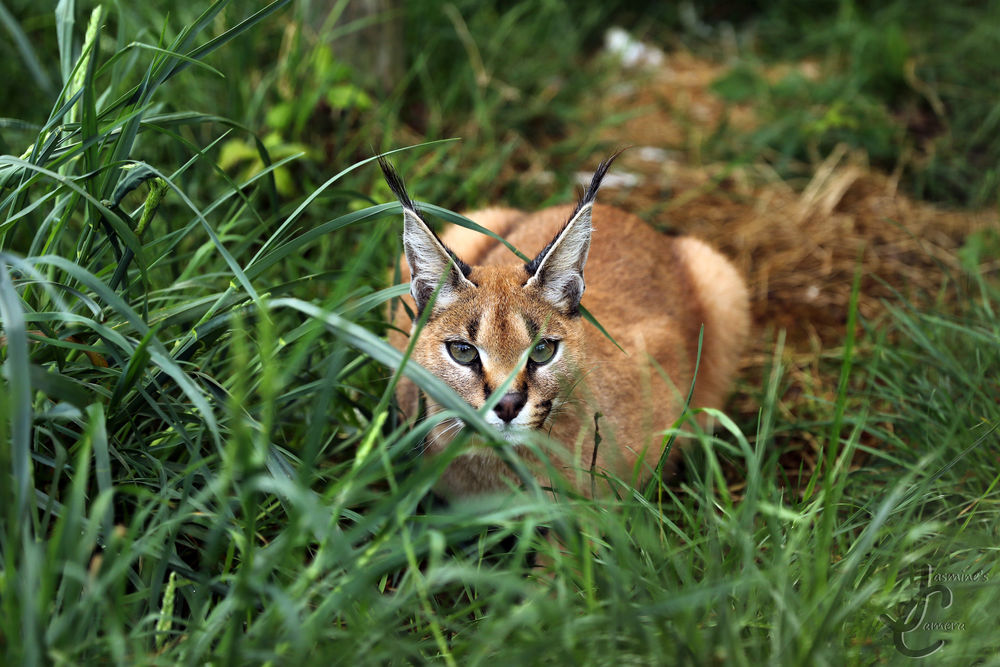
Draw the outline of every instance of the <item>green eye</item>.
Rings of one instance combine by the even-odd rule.
[[[553,357],[557,348],[557,341],[551,340],[540,340],[533,348],[530,353],[529,357],[532,362],[539,365],[549,362]]]
[[[479,355],[476,347],[468,343],[457,341],[446,342],[447,350],[453,359],[460,364],[465,365],[470,365],[476,361]]]

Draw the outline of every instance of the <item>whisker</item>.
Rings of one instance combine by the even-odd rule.
[[[462,428],[465,424],[458,418],[452,417],[441,422],[438,427],[439,430],[430,438],[425,438],[424,442],[418,445],[418,453],[422,455],[433,445],[435,445],[444,437]]]

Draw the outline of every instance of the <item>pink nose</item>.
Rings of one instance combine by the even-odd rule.
[[[521,392],[511,392],[504,395],[494,408],[494,412],[498,415],[503,422],[508,423],[515,419],[526,403],[526,394]]]

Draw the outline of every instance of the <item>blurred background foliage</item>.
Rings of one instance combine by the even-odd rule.
[[[462,137],[462,145],[441,147],[414,178],[433,168],[439,175],[420,196],[454,209],[502,199],[514,205],[537,202],[538,191],[498,178],[506,165],[521,171],[546,161],[556,175],[583,161],[595,148],[587,137],[568,135],[567,120],[579,116],[581,102],[607,72],[594,57],[610,24],[620,25],[657,45],[686,48],[733,66],[714,88],[726,100],[753,104],[764,121],[752,132],[729,130],[702,148],[719,159],[769,155],[783,175],[802,175],[840,141],[863,149],[886,171],[900,170],[909,189],[921,197],[961,206],[995,204],[1000,156],[1000,97],[997,93],[1000,2],[955,3],[826,1],[806,4],[794,2],[568,3],[557,0],[516,3],[456,2],[408,1],[379,14],[357,16],[351,2],[301,2],[205,61],[219,72],[172,82],[170,96],[157,101],[164,108],[194,108],[233,120],[259,136],[276,158],[299,153],[303,156],[275,173],[282,196],[311,191],[334,168],[381,149],[423,139]],[[56,49],[53,11],[48,5],[7,0],[3,25],[11,39],[1,40],[5,120],[0,147],[17,153],[29,134],[18,133],[20,123],[41,124],[58,81],[58,61],[45,56]],[[113,42],[117,34],[152,43],[172,36],[197,13],[193,5],[119,4],[111,9],[103,40]],[[219,162],[227,171],[260,169],[250,137],[241,135],[223,142]],[[808,78],[795,70],[777,78],[765,75],[767,63],[809,61],[817,74]],[[153,54],[136,48],[113,66],[118,71],[137,67]],[[220,26],[246,8],[241,2],[227,7],[216,20]],[[377,72],[365,65],[386,50],[391,63]],[[191,140],[204,146],[216,130],[207,124]],[[354,186],[367,193],[376,179],[366,173]],[[167,140],[146,150],[170,150]]]

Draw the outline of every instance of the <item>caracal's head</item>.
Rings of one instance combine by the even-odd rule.
[[[444,245],[419,214],[397,174],[385,160],[380,162],[387,181],[404,210],[404,249],[411,276],[410,292],[416,305],[415,331],[421,315],[429,315],[414,347],[413,359],[445,382],[477,410],[492,398],[496,404],[484,417],[505,439],[516,444],[532,429],[544,430],[581,373],[583,333],[579,304],[585,288],[583,272],[591,240],[591,213],[597,190],[611,160],[602,163],[572,216],[551,242],[531,262],[499,266],[469,266]],[[459,420],[445,420],[430,434],[427,450],[431,455],[443,449],[463,426]],[[434,414],[440,407],[428,400],[428,414]],[[498,401],[494,392],[510,380]]]

